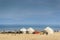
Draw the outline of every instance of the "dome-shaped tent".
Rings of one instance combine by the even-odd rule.
[[[30,27],[30,28],[27,29],[28,33],[30,33],[30,34],[34,32],[35,30],[34,29]]]
[[[54,32],[54,30],[52,28],[48,27],[47,27],[43,30],[45,31],[49,34],[53,34]]]
[[[21,28],[20,30],[24,35],[26,33],[26,29],[25,28]]]

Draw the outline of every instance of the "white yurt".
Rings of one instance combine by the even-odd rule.
[[[26,32],[26,28],[21,28],[20,30],[24,35]]]
[[[31,34],[35,31],[34,29],[30,27],[30,28],[27,29],[28,33]]]
[[[48,27],[47,27],[43,30],[45,31],[49,34],[53,34],[54,32],[54,30],[52,28]]]

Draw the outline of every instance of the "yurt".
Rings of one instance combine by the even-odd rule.
[[[54,30],[52,28],[48,27],[47,27],[43,30],[46,32],[48,33],[46,34],[53,34],[54,32]]]
[[[25,34],[26,32],[26,28],[21,28],[20,31],[21,33]]]
[[[34,29],[30,27],[30,28],[27,29],[28,33],[31,34],[35,31]]]

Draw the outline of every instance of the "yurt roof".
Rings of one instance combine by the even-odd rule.
[[[36,31],[34,29],[30,27],[30,28],[27,29],[27,31]]]
[[[47,27],[43,30],[48,30],[52,31],[53,29],[49,27]]]
[[[21,28],[20,31],[26,31],[26,28]]]

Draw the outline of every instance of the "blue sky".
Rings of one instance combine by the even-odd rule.
[[[0,0],[0,24],[60,24],[60,0]]]

